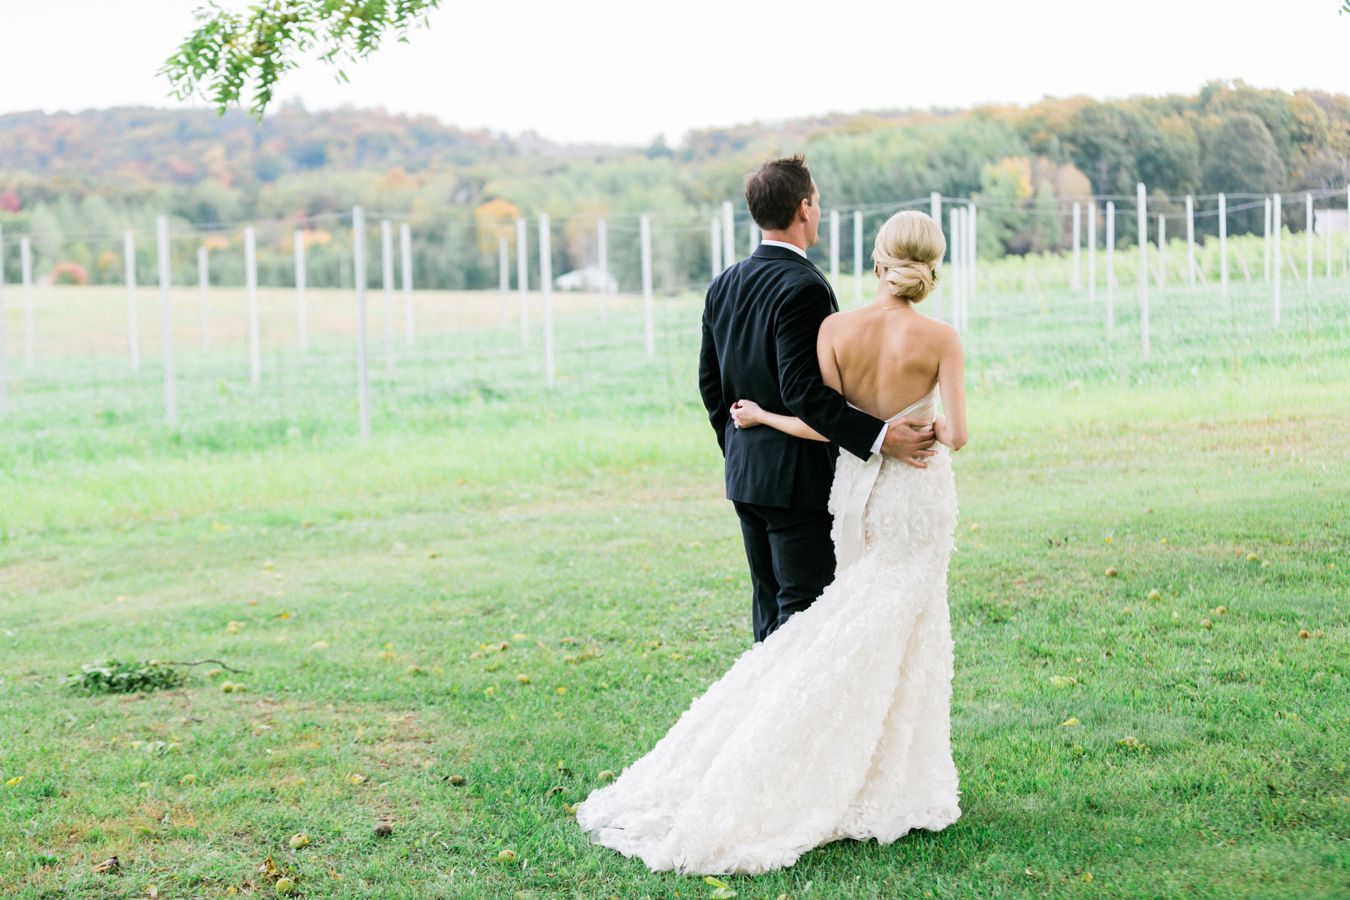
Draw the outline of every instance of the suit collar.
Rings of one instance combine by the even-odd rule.
[[[815,273],[825,284],[829,293],[832,307],[837,311],[839,307],[833,287],[823,273],[812,261],[789,249],[770,245],[759,244],[752,255],[752,257],[763,260],[786,260],[805,266]]]
[[[804,256],[787,248],[770,245],[759,244],[752,255],[757,258],[764,259],[782,259],[794,261],[811,267],[816,268],[810,260]]]

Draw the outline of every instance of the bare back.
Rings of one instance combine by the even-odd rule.
[[[909,306],[873,303],[864,307],[830,316],[822,326],[818,348],[824,380],[856,407],[879,418],[888,418],[928,394],[938,380],[944,354],[950,358],[953,343],[959,342],[954,329],[944,323],[926,317]]]

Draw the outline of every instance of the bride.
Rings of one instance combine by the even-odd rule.
[[[939,450],[922,470],[874,453],[867,461],[840,453],[830,497],[837,562],[836,578],[817,600],[749,650],[689,708],[648,754],[629,766],[615,782],[594,791],[576,810],[577,821],[593,841],[643,861],[650,869],[705,874],[755,874],[792,865],[804,851],[844,838],[890,843],[913,829],[941,830],[959,817],[957,772],[951,755],[949,714],[953,658],[946,585],[957,507],[950,453],[966,444],[962,349],[956,331],[913,308],[932,292],[946,244],[938,224],[922,213],[907,210],[889,218],[875,239],[873,258],[880,286],[875,300],[862,308],[829,316],[820,329],[817,349],[823,379],[852,405],[875,416],[934,418],[939,392],[944,412],[934,423]],[[807,440],[826,440],[799,419],[768,412],[743,399],[732,410],[737,428],[771,427]]]

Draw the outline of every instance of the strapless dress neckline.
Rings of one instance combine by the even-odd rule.
[[[907,417],[922,418],[933,418],[936,411],[938,392],[938,387],[936,382],[931,390],[921,398],[885,420],[888,424]],[[849,401],[849,407],[866,412]]]

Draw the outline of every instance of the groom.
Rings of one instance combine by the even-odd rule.
[[[931,422],[901,419],[891,425],[851,407],[822,381],[816,353],[817,333],[824,318],[839,309],[833,291],[821,272],[807,258],[806,250],[817,243],[820,217],[819,193],[801,155],[767,162],[745,180],[745,194],[750,213],[764,237],[753,255],[727,268],[708,289],[703,317],[699,375],[701,395],[725,459],[726,494],[739,516],[753,587],[754,641],[762,641],[795,613],[807,608],[834,578],[835,561],[828,504],[837,445],[863,459],[878,451],[922,469],[934,441]],[[756,400],[765,410],[799,417],[834,443],[803,440],[770,428],[736,429],[729,408],[741,398]]]

